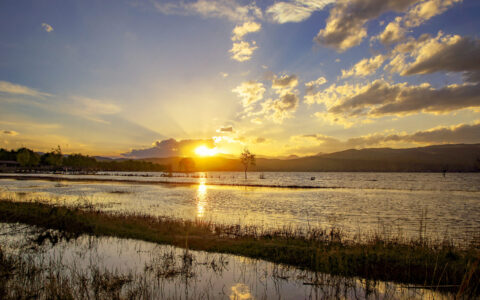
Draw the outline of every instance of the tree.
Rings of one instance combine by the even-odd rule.
[[[195,163],[193,159],[189,157],[184,157],[186,158],[182,158],[179,162],[179,170],[185,172],[185,173],[189,173],[193,171],[195,168]]]
[[[39,155],[33,151],[27,148],[21,148],[17,150],[16,159],[16,161],[19,162],[22,167],[30,166],[28,167],[37,166],[40,160]]]
[[[26,149],[22,149],[18,151],[17,158],[17,162],[23,167],[27,166],[30,159],[30,154],[28,150]]]
[[[252,154],[249,150],[245,148],[241,154],[240,156],[240,160],[242,164],[244,167],[245,179],[247,179],[247,171],[249,166],[255,166],[256,164],[255,158],[255,154]]]
[[[43,155],[42,155],[41,159],[43,164],[56,167],[60,167],[62,164],[63,157],[60,146],[59,145],[56,149],[52,149],[52,151]]]

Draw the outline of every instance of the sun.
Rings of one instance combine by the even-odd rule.
[[[195,153],[199,156],[204,156],[202,157],[209,156],[213,156],[218,153],[218,149],[216,148],[208,148],[207,146],[203,145],[202,146],[198,146],[195,150]]]

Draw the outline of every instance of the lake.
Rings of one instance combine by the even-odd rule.
[[[459,242],[465,242],[474,234],[480,233],[480,173],[448,173],[444,176],[440,173],[311,173],[305,172],[249,173],[246,181],[242,172],[217,172],[195,173],[188,175],[178,174],[174,177],[164,177],[162,173],[128,172],[107,172],[96,175],[76,175],[24,174],[21,181],[12,177],[20,174],[2,174],[0,181],[0,195],[4,198],[12,198],[19,202],[37,199],[51,203],[68,204],[89,203],[102,210],[120,213],[137,213],[158,216],[168,216],[189,219],[198,219],[227,224],[254,225],[262,229],[317,226],[340,228],[348,237],[362,236],[376,233],[388,236],[418,237],[421,223],[425,224],[428,237],[436,239],[447,237]],[[65,180],[51,182],[48,177]]]

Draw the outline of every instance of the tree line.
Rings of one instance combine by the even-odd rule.
[[[126,160],[98,161],[95,157],[79,154],[81,153],[66,155],[62,154],[61,148],[58,147],[47,153],[40,154],[28,148],[23,147],[16,150],[12,150],[0,149],[0,161],[15,161],[19,163],[20,167],[25,168],[44,170],[58,170],[91,171],[169,171],[169,166],[138,160]]]

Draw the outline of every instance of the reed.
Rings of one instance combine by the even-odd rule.
[[[463,295],[479,294],[480,271],[478,265],[480,254],[480,239],[474,236],[469,244],[457,245],[448,240],[432,241],[422,234],[417,239],[412,239],[376,234],[365,236],[361,239],[350,240],[337,228],[303,228],[285,227],[274,229],[264,229],[252,226],[228,225],[199,220],[189,220],[133,214],[114,214],[102,212],[89,205],[84,204],[73,207],[58,206],[37,202],[15,202],[7,200],[0,200],[0,222],[17,222],[65,232],[68,239],[84,234],[96,236],[112,236],[122,238],[130,238],[196,250],[235,254],[293,266],[313,271],[350,277],[357,276],[373,280],[392,281],[417,286],[452,290]],[[423,223],[420,227],[424,233]]]

